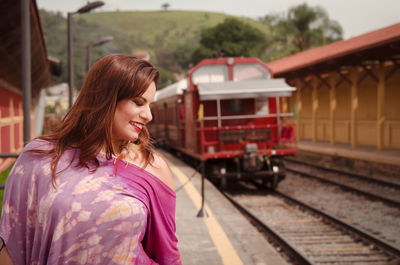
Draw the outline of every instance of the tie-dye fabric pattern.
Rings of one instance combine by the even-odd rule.
[[[58,171],[67,168],[56,176],[56,189],[51,185],[50,157],[26,151],[33,149],[47,149],[51,147],[50,143],[42,140],[34,140],[26,146],[14,166],[8,177],[5,190],[0,227],[0,237],[4,240],[15,265],[26,264],[108,264],[112,265],[125,264],[181,264],[175,233],[175,193],[158,178],[132,164],[122,162],[118,167],[118,172],[114,176],[115,158],[108,161],[102,153],[97,156],[100,163],[98,170],[92,173],[85,168],[75,167],[78,150],[70,149],[65,152],[59,162]],[[70,159],[74,159],[70,167]]]

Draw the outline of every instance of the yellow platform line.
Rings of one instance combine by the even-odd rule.
[[[216,219],[213,213],[206,203],[205,206],[208,216],[207,218],[202,218],[206,226],[210,236],[222,260],[223,264],[236,265],[244,265],[223,229]],[[186,184],[184,188],[186,192],[194,204],[197,209],[201,209],[201,198],[200,194],[196,189],[191,182],[188,182],[188,178],[175,166],[171,163],[168,163],[172,171],[181,183],[182,186],[185,182]]]

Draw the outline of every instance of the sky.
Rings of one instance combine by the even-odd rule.
[[[168,3],[171,10],[196,10],[225,13],[231,15],[248,17],[256,19],[267,14],[281,14],[286,13],[289,8],[306,2],[310,6],[321,6],[326,10],[330,18],[339,22],[344,31],[343,37],[346,39],[353,37],[400,22],[400,0],[297,0],[140,0],[102,0],[106,4],[97,10],[100,12],[104,11],[127,10],[131,10],[152,11],[161,9],[162,4]],[[36,0],[38,7],[53,11],[72,12],[87,4],[86,0]]]

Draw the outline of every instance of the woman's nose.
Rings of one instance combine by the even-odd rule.
[[[152,119],[152,115],[151,111],[150,106],[146,106],[141,113],[141,118],[145,120],[146,122],[150,122]]]

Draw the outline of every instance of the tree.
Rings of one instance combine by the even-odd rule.
[[[209,58],[225,56],[251,56],[260,57],[264,51],[266,46],[266,39],[263,33],[259,30],[235,18],[226,18],[223,22],[213,27],[205,29],[201,32],[200,46],[193,51],[192,56],[193,63],[197,63],[204,58]]]
[[[269,52],[281,57],[298,52],[337,41],[342,39],[343,30],[339,23],[330,19],[327,13],[321,6],[311,7],[304,3],[290,8],[286,16],[272,15],[268,15],[261,19],[262,22],[270,26],[272,31],[272,43],[274,44],[269,47]]]
[[[184,70],[188,70],[192,65],[192,60],[191,55],[192,55],[195,48],[191,44],[187,43],[182,44],[178,45],[173,54],[174,59],[178,62],[179,66]]]
[[[165,68],[161,66],[157,66],[158,69],[160,73],[160,77],[159,77],[157,89],[161,89],[177,81],[172,72]]]
[[[161,4],[163,5],[161,6],[164,11],[167,11],[170,6],[170,4],[168,3],[163,3],[165,4]]]
[[[325,10],[321,7],[309,7],[306,3],[292,8],[288,11],[288,28],[295,36],[294,43],[300,50],[304,50],[314,46],[324,45],[330,42],[342,39],[342,29],[338,22],[329,19],[329,17]]]

